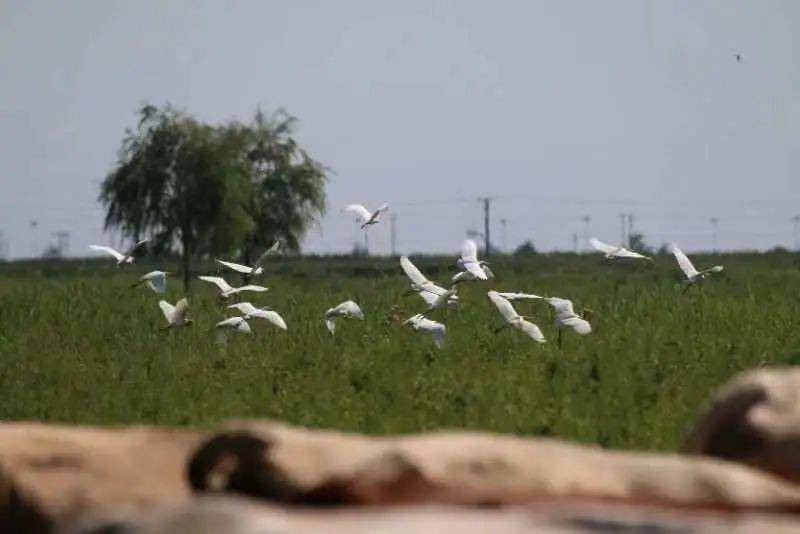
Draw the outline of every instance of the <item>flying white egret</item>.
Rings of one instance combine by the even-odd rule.
[[[505,324],[501,327],[495,330],[496,333],[509,326],[513,327],[521,331],[539,343],[544,343],[546,339],[537,325],[525,319],[525,317],[518,314],[510,302],[495,291],[490,291],[486,294],[498,309],[505,320]]]
[[[543,299],[554,307],[556,318],[555,323],[558,330],[558,345],[561,346],[562,340],[562,330],[566,328],[571,328],[577,333],[583,335],[589,334],[592,330],[591,326],[588,320],[591,317],[592,311],[585,307],[581,315],[576,314],[574,310],[573,304],[570,300],[556,297],[550,297]]]
[[[605,243],[595,238],[590,238],[589,242],[593,248],[605,255],[605,259],[610,260],[616,258],[626,258],[652,260],[652,258],[633,251],[622,246],[613,246]]]
[[[411,286],[407,294],[418,294],[429,306],[433,305],[437,298],[447,291],[445,288],[439,286],[426,278],[412,262],[405,256],[400,256],[400,264],[403,270],[411,282]],[[454,294],[449,297],[447,304],[451,307],[455,306],[458,302],[458,296]]]
[[[387,211],[389,208],[389,204],[385,203],[378,207],[374,212],[370,212],[366,207],[361,204],[351,204],[342,209],[343,212],[351,212],[357,215],[361,222],[361,230],[368,226],[376,224],[379,222],[381,213]]]
[[[245,318],[239,316],[235,316],[223,320],[215,324],[216,339],[218,343],[225,343],[227,340],[227,331],[234,331],[245,334],[251,334],[251,328]]]
[[[351,300],[349,300],[327,310],[324,315],[325,325],[332,335],[335,333],[336,325],[335,320],[337,317],[352,318],[356,318],[360,320],[364,320],[364,315],[358,304]]]
[[[530,300],[543,299],[544,297],[537,295],[518,292],[498,292],[499,295],[507,300],[511,301],[522,300]]]
[[[234,304],[228,306],[228,308],[233,308],[238,309],[246,320],[253,318],[263,319],[283,330],[287,330],[287,326],[283,318],[276,312],[268,308],[257,308],[249,302],[243,302]]]
[[[118,267],[135,262],[134,261],[134,252],[143,245],[148,242],[148,239],[143,239],[132,245],[125,255],[110,247],[97,245],[89,245],[89,248],[94,251],[102,252],[114,258]]]
[[[135,283],[131,285],[132,289],[140,285],[145,284],[152,290],[157,293],[165,293],[166,289],[166,277],[171,273],[157,270],[156,271],[152,271],[144,275]]]
[[[184,298],[177,302],[175,306],[172,305],[165,300],[161,300],[158,304],[168,323],[166,329],[186,326],[192,324],[192,319],[188,317],[188,300]]]
[[[485,280],[494,278],[494,274],[489,268],[487,262],[478,260],[477,253],[477,245],[473,239],[466,239],[462,245],[461,254],[457,261],[457,266],[465,270],[456,274],[451,281],[454,284],[468,280]]]
[[[442,308],[446,306],[449,307],[453,306],[454,299],[458,300],[457,289],[451,288],[440,294],[432,293],[427,290],[422,292],[433,296],[433,298],[429,297],[423,297],[428,304],[428,309],[418,315],[420,315],[424,317],[435,310]]]
[[[219,259],[215,259],[216,262],[235,271],[243,274],[246,276],[256,276],[263,273],[263,263],[267,257],[278,254],[282,246],[282,242],[280,240],[276,240],[271,247],[264,252],[256,261],[252,266],[248,266],[228,261],[224,261]]]
[[[684,292],[693,284],[701,281],[711,274],[722,272],[725,268],[719,264],[699,272],[685,254],[679,249],[677,245],[673,243],[669,247],[669,249],[675,257],[680,268],[686,278],[684,282],[686,285]]]
[[[222,299],[226,299],[235,294],[246,291],[263,292],[269,289],[265,287],[256,285],[247,285],[235,288],[230,285],[222,277],[206,276],[198,276],[199,279],[216,285],[220,292],[220,296]]]
[[[443,324],[426,318],[421,314],[417,314],[405,321],[404,324],[410,324],[415,331],[421,331],[429,334],[433,336],[436,347],[440,349],[444,346],[446,330],[446,326]]]

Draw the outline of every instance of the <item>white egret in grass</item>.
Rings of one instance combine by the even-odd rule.
[[[263,262],[270,256],[278,254],[281,250],[282,244],[280,240],[276,240],[271,247],[264,252],[256,261],[252,266],[248,266],[228,261],[218,259],[214,259],[217,263],[246,276],[246,277],[259,275],[263,273]]]
[[[652,260],[652,258],[636,252],[621,246],[615,246],[607,244],[595,238],[590,238],[589,242],[592,247],[603,254],[604,254],[606,260],[609,260],[617,258],[624,258]]]
[[[351,300],[349,300],[327,310],[324,315],[325,324],[330,333],[334,335],[336,328],[335,319],[340,317],[347,318],[356,318],[360,320],[364,320],[364,314],[358,304]]]
[[[426,318],[421,314],[417,314],[405,321],[404,324],[409,324],[415,331],[419,331],[427,333],[433,337],[436,347],[440,349],[444,346],[446,330],[446,326],[443,324]]]
[[[116,260],[116,265],[120,267],[134,262],[134,252],[143,245],[148,242],[148,239],[143,239],[132,245],[128,251],[124,254],[110,247],[97,245],[89,245],[89,248],[94,251],[102,252],[112,257]]]
[[[427,279],[415,265],[405,256],[400,256],[400,263],[401,267],[411,282],[411,286],[409,290],[406,294],[417,294],[426,301],[429,307],[435,303],[438,297],[444,294],[448,290]],[[447,302],[448,306],[455,306],[458,302],[458,296],[454,294],[449,297]]]
[[[508,326],[518,329],[539,343],[544,343],[546,340],[539,327],[535,324],[527,320],[527,318],[518,314],[510,302],[495,291],[489,291],[487,295],[497,308],[505,320],[505,324],[494,331],[497,333]]]
[[[223,343],[227,341],[227,332],[238,332],[244,334],[250,334],[251,330],[250,326],[245,318],[239,316],[235,316],[223,320],[215,324],[216,339],[218,343]]]
[[[259,308],[248,302],[243,302],[230,305],[228,308],[234,308],[240,311],[245,319],[248,320],[254,318],[263,319],[283,330],[287,330],[287,326],[283,318],[276,312],[268,308]]]
[[[385,203],[378,207],[375,211],[369,211],[366,207],[361,204],[351,204],[342,209],[343,212],[350,212],[356,214],[356,215],[361,223],[361,230],[371,225],[377,224],[379,222],[381,214],[389,209],[389,204]]]
[[[558,330],[558,345],[561,346],[562,340],[562,330],[566,328],[571,328],[577,333],[583,335],[591,333],[592,329],[588,320],[591,316],[592,312],[589,308],[584,308],[581,315],[575,313],[573,304],[570,300],[556,297],[549,297],[544,299],[554,308],[556,316],[555,324]]]
[[[477,245],[473,239],[466,239],[462,245],[461,254],[457,261],[457,265],[462,271],[453,276],[451,282],[454,284],[464,281],[471,280],[484,280],[493,279],[494,275],[486,262],[478,259],[477,254]]]
[[[144,284],[156,293],[165,293],[166,289],[166,278],[171,273],[157,270],[156,271],[152,271],[144,275],[135,283],[130,286],[134,288]]]
[[[159,301],[159,306],[163,313],[168,324],[166,329],[180,327],[192,324],[192,319],[188,317],[188,308],[189,304],[187,299],[183,298],[173,305],[164,300]]]
[[[249,291],[254,292],[263,292],[268,290],[268,288],[257,285],[246,285],[234,288],[221,277],[207,276],[198,276],[199,279],[216,285],[219,290],[221,299],[226,299],[233,295],[243,292]]]
[[[519,292],[498,292],[499,295],[507,300],[511,301],[522,300],[530,300],[543,299],[543,297],[538,295]]]
[[[698,272],[687,256],[679,249],[677,245],[673,243],[669,247],[670,252],[674,255],[681,270],[686,277],[683,283],[687,284],[684,293],[693,284],[701,281],[711,274],[722,272],[725,268],[721,265],[716,265]]]

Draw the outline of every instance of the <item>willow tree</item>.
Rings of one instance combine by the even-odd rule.
[[[325,210],[326,169],[303,150],[292,135],[297,120],[281,110],[269,116],[259,110],[250,124],[231,123],[220,126],[207,125],[170,106],[159,108],[148,105],[139,110],[138,126],[125,132],[117,163],[101,185],[100,199],[107,211],[105,222],[106,229],[117,228],[129,238],[150,237],[152,250],[157,254],[177,250],[181,255],[184,284],[189,287],[191,258],[201,255],[238,254],[249,260],[254,249],[268,246],[279,239],[295,251],[307,229]]]

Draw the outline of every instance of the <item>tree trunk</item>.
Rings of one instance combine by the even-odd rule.
[[[184,291],[188,293],[190,286],[190,253],[188,233],[184,230],[182,233],[182,270],[184,287]]]

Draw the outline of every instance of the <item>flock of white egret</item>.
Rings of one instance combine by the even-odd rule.
[[[496,278],[487,262],[479,259],[477,245],[472,239],[466,239],[462,245],[456,264],[459,270],[445,287],[430,280],[405,256],[400,256],[400,266],[411,283],[406,295],[419,295],[427,307],[404,322],[415,330],[431,335],[438,349],[444,346],[446,325],[427,317],[437,309],[458,307],[460,301],[457,291],[458,283],[470,281],[477,282]],[[519,292],[500,292],[492,290],[486,294],[502,316],[504,323],[495,333],[509,327],[519,330],[537,342],[544,343],[546,339],[538,325],[531,321],[531,317],[518,314],[512,301],[537,300],[550,304],[555,312],[555,324],[558,334],[558,344],[562,345],[562,330],[569,329],[583,336],[592,332],[590,321],[593,310],[586,308],[576,314],[572,301],[558,297],[548,297]],[[228,332],[251,333],[250,320],[261,319],[283,330],[288,329],[284,319],[278,312],[267,307],[257,307],[249,302],[236,302],[226,307],[239,313],[216,323],[217,340],[224,343]],[[673,243],[669,248],[685,278],[686,289],[710,275],[723,271],[720,265],[697,271],[689,258]],[[336,333],[336,320],[340,318],[364,319],[364,313],[356,302],[348,300],[325,311],[323,315],[324,324],[332,335]],[[282,244],[278,240],[251,266],[215,259],[220,266],[241,274],[246,280],[264,273],[263,264],[267,258],[280,253]],[[184,298],[173,305],[163,299],[157,302],[167,322],[166,329],[190,325],[192,321],[188,314],[189,302]],[[222,301],[245,292],[265,292],[269,288],[251,283],[234,288],[221,276],[198,276],[200,280],[216,285]],[[652,258],[620,246],[612,246],[592,237],[588,242],[608,260],[627,259],[652,261]],[[366,230],[380,221],[381,214],[390,208],[387,203],[372,211],[360,204],[350,204],[341,211],[356,214],[361,229]],[[91,250],[104,253],[115,259],[118,268],[133,263],[135,251],[146,244],[146,239],[136,243],[124,254],[110,247],[90,245]],[[157,293],[165,293],[168,272],[157,270],[143,275],[132,287],[144,285]]]

